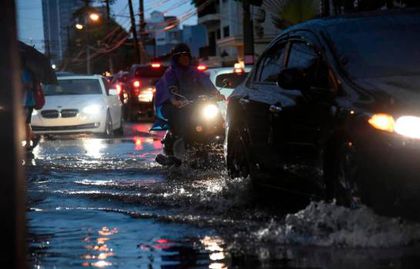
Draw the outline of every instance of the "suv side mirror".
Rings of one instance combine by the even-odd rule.
[[[237,87],[240,83],[241,84],[246,77],[246,75],[245,73],[241,74],[233,73],[224,73],[226,74],[221,74],[216,77],[215,85],[218,87],[223,88],[233,89]]]
[[[278,86],[284,89],[297,90],[304,90],[309,88],[310,86],[310,82],[306,70],[298,68],[291,68],[289,69],[285,69],[280,72],[277,77],[277,81],[276,82]]]

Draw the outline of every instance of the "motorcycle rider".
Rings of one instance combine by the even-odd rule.
[[[183,43],[175,46],[172,51],[172,59],[170,67],[166,71],[156,85],[156,91],[155,106],[157,117],[162,117],[167,120],[173,136],[178,137],[182,136],[188,122],[187,119],[191,112],[189,106],[185,106],[187,101],[179,98],[174,93],[174,91],[190,100],[200,95],[208,95],[216,97],[219,100],[225,100],[224,96],[215,88],[207,75],[195,68],[192,64],[192,58],[189,46]],[[175,139],[171,138],[166,137],[165,139]]]

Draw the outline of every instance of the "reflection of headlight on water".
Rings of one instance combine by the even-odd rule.
[[[211,120],[217,117],[219,111],[218,107],[214,104],[208,104],[204,106],[202,110],[202,116],[207,120]]]
[[[84,139],[83,142],[83,146],[86,152],[86,155],[94,158],[98,158],[102,157],[103,153],[102,151],[107,147],[106,144],[104,144],[102,140],[98,139]]]
[[[101,106],[96,104],[92,105],[89,105],[85,107],[84,107],[82,111],[87,114],[97,114],[101,112]]]

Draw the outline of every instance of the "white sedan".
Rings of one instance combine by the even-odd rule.
[[[90,76],[72,76],[58,77],[58,85],[46,85],[44,89],[46,104],[41,110],[34,110],[32,117],[32,128],[35,133],[40,134],[84,133],[92,133],[101,134],[107,137],[111,136],[116,132],[122,133],[123,128],[122,113],[122,105],[115,89],[111,89],[107,80],[103,77],[99,75],[94,75]]]

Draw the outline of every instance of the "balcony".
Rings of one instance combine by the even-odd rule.
[[[220,22],[220,14],[218,13],[210,13],[212,14],[207,14],[203,16],[199,17],[198,18],[198,23],[201,24],[208,26],[208,25],[212,25],[216,24]]]

